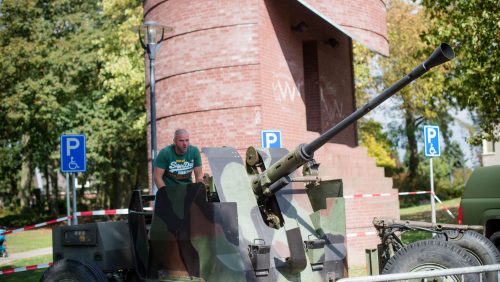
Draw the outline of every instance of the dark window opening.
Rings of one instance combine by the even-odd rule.
[[[319,84],[318,50],[316,41],[303,41],[303,55],[304,77],[304,86],[306,113],[307,130],[310,131],[320,132],[321,130],[320,89]]]

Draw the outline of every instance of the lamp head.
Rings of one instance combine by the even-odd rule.
[[[141,43],[142,45],[158,44],[165,39],[165,32],[169,32],[173,30],[173,28],[166,26],[160,25],[159,23],[152,21],[147,21],[138,27],[138,31]]]

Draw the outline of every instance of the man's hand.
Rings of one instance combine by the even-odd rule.
[[[162,189],[165,185],[165,184],[162,177],[165,171],[166,170],[158,167],[155,167],[155,171],[154,175],[155,175],[154,179],[156,186],[157,187],[161,187]]]
[[[203,179],[203,175],[202,168],[200,165],[199,167],[195,167],[194,169],[195,179],[195,183],[200,183],[198,182],[204,183]]]

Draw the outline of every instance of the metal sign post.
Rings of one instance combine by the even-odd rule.
[[[75,173],[80,172],[86,172],[86,153],[85,136],[80,134],[70,134],[68,135],[61,135],[60,139],[61,143],[60,159],[61,161],[61,171],[67,173],[67,178],[66,176],[67,183],[67,187],[66,191],[68,215],[69,217],[69,209],[70,203],[69,196],[69,183],[71,183],[73,195],[73,226],[78,224],[77,216],[76,215],[77,211],[76,204],[77,201],[76,196]],[[72,177],[68,177],[69,173]]]
[[[69,190],[70,192],[69,186],[70,184],[69,179],[69,173],[66,173],[66,191],[67,209],[67,215],[68,225],[71,225],[70,210],[70,203]]]
[[[431,193],[430,197],[431,203],[432,223],[435,224],[436,222],[435,199],[434,197],[435,193],[434,189],[433,170],[433,157],[440,156],[439,137],[439,126],[424,126],[424,148],[425,156],[430,157],[429,163],[430,169],[430,183]]]

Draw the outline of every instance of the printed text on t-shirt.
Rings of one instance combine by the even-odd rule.
[[[169,170],[171,173],[177,172],[177,174],[181,175],[190,173],[194,166],[194,160],[193,160],[190,162],[182,160],[178,161],[174,161],[170,163]]]

